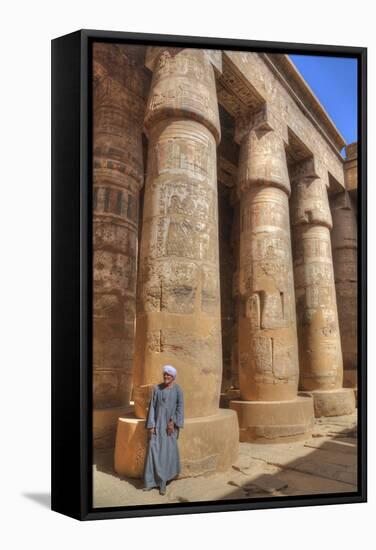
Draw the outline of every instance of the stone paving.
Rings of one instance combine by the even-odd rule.
[[[204,476],[174,480],[167,487],[166,496],[160,496],[158,490],[142,492],[142,480],[134,480],[118,476],[113,470],[113,452],[96,452],[94,470],[94,507],[121,506],[240,499],[330,493],[352,492],[357,490],[357,413],[347,416],[316,419],[312,438],[297,443],[265,444],[241,443],[239,457],[230,470],[222,473],[215,473]]]

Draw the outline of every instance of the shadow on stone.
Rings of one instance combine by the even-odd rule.
[[[205,502],[215,502],[280,497],[351,493],[357,491],[357,459],[356,418],[333,417],[315,421],[313,437],[301,442],[268,444],[262,443],[240,443],[240,456],[229,471],[219,474],[174,480],[168,492],[168,503]],[[117,493],[119,505],[156,504],[163,503],[156,491],[148,497],[140,491],[143,487],[143,480],[119,476],[113,469],[113,450],[96,452],[94,458],[96,470],[118,481],[118,486],[110,485]],[[98,503],[103,498],[98,495]],[[106,505],[111,506],[110,499]]]
[[[93,465],[96,466],[97,470],[106,474],[108,474],[122,481],[126,481],[132,485],[137,489],[143,489],[144,484],[142,479],[134,479],[118,475],[114,469],[114,448],[107,450],[94,450],[94,457]]]
[[[234,470],[243,473],[244,479],[230,480],[227,484],[236,488],[230,493],[226,492],[217,500],[234,500],[252,498],[263,498],[275,496],[281,496],[327,494],[351,492],[357,492],[357,446],[356,431],[346,428],[335,433],[319,435],[307,441],[302,445],[297,443],[290,444],[276,444],[272,446],[275,452],[271,452],[271,445],[252,445],[252,450],[249,456],[250,465],[255,458],[264,461],[266,465],[270,465],[278,468],[278,472],[274,474],[268,474],[262,473],[258,476],[252,476],[252,467],[247,468],[245,456],[242,469],[233,466]],[[289,456],[300,451],[300,456],[293,460],[289,460]],[[299,487],[299,479],[305,482]]]

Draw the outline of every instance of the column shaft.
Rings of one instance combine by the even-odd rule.
[[[314,398],[316,416],[331,416],[349,414],[354,410],[354,393],[342,389],[343,381],[343,366],[331,248],[330,231],[332,224],[326,185],[314,172],[312,160],[292,169],[292,202],[291,207],[297,316],[298,326],[300,372],[300,389],[312,391]]]
[[[149,149],[148,176],[146,181],[140,263],[139,295],[137,317],[135,369],[135,386],[155,384],[160,378],[163,364],[172,363],[179,371],[179,382],[186,391],[185,409],[187,417],[196,417],[214,414],[218,409],[222,370],[217,201],[216,164],[215,160],[216,146],[213,135],[202,123],[187,119],[158,122],[149,132]]]
[[[239,328],[240,302],[239,291],[240,253],[240,205],[237,197],[233,199],[234,209],[233,223],[231,230],[231,237],[234,261],[233,270],[232,295],[233,303],[233,312],[232,347],[232,363],[231,367],[232,375],[232,386],[239,391]]]
[[[288,200],[290,188],[283,140],[275,130],[251,128],[241,143],[239,174],[240,214],[240,307],[239,330],[239,377],[241,401],[232,401],[230,406],[238,412],[242,440],[264,439],[272,441],[298,439],[308,436],[312,426],[313,412],[312,399],[297,396],[299,370],[295,307]]]
[[[96,43],[94,49],[93,149],[94,153],[93,180],[93,390],[94,412],[94,444],[100,447],[113,445],[117,418],[129,405],[132,383],[132,369],[134,338],[138,216],[138,195],[143,182],[142,133],[143,93],[144,83],[141,72],[136,70],[136,63],[129,48],[110,44]]]
[[[294,254],[296,299],[298,318],[298,323],[300,371],[300,386],[302,390],[314,390],[318,389],[327,390],[341,388],[343,380],[342,355],[341,351],[335,291],[329,227],[307,224],[294,227]]]
[[[185,399],[185,424],[180,440],[182,475],[187,476],[229,468],[238,454],[238,433],[237,418],[233,411],[220,411],[219,404],[222,369],[221,324],[218,246],[218,215],[216,146],[221,138],[213,67],[204,51],[198,49],[150,48],[149,53],[149,66],[153,71],[153,79],[145,119],[145,126],[149,140],[147,178],[145,190],[139,273],[135,361],[135,418],[119,420],[115,456],[115,468],[118,473],[138,477],[142,475],[142,459],[146,451],[145,417],[152,387],[161,381],[163,364],[169,363],[177,367],[177,381],[183,388]]]
[[[251,188],[243,194],[241,202],[241,235],[240,256],[242,308],[239,336],[240,360],[240,369],[239,374],[241,398],[245,400],[287,400],[296,398],[298,383],[298,368],[297,345],[289,222],[288,197],[285,191],[276,187],[259,186]]]
[[[342,348],[344,373],[344,386],[356,388],[357,384],[357,290],[358,283],[357,278],[357,221],[350,197],[346,191],[334,196],[330,202],[333,221],[332,244],[334,271],[338,310],[338,314]]]

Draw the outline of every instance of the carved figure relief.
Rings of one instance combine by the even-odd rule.
[[[263,374],[268,373],[272,373],[273,361],[272,338],[261,336],[255,336],[252,340],[252,354],[254,358],[255,368],[256,366],[256,372]]]

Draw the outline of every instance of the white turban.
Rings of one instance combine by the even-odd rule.
[[[169,365],[165,365],[163,368],[163,372],[172,375],[175,379],[176,377],[177,372],[176,370],[173,366]]]

